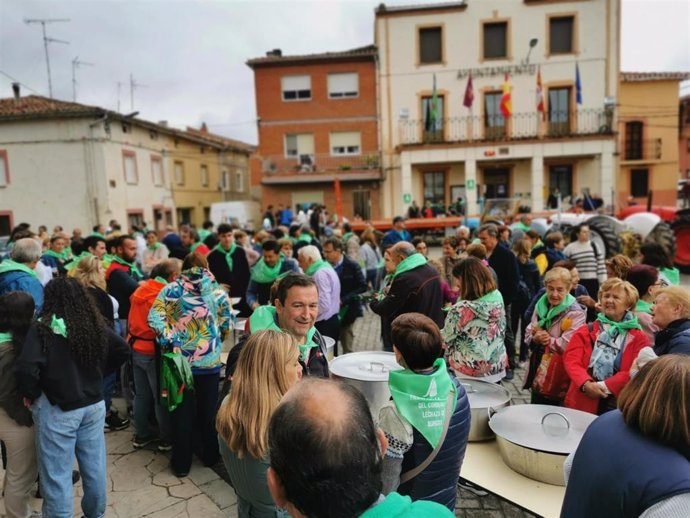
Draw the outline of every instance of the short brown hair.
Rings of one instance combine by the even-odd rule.
[[[467,247],[465,251],[469,257],[473,257],[477,258],[481,260],[486,259],[487,253],[486,247],[480,243],[472,243]]]
[[[208,268],[208,262],[205,256],[195,252],[190,252],[184,259],[182,266],[182,271],[188,270],[194,267]]]
[[[547,235],[544,240],[544,245],[548,248],[552,248],[561,241],[565,239],[561,232],[555,231],[557,232],[552,232]]]
[[[482,261],[474,257],[470,257],[457,263],[454,267],[452,273],[459,281],[460,286],[459,297],[464,300],[475,300],[483,296],[497,288],[495,279],[488,267],[484,265]]]
[[[452,248],[457,248],[458,246],[458,239],[454,236],[450,236],[443,239],[442,244],[443,245],[449,244]]]
[[[619,278],[623,280],[627,280],[627,276],[630,270],[633,266],[632,260],[628,257],[622,254],[618,254],[606,260],[606,266],[610,267],[612,271],[613,270],[615,277]]]
[[[406,364],[411,370],[420,370],[430,368],[436,359],[440,357],[442,352],[442,341],[439,329],[436,323],[428,317],[419,313],[406,313],[395,318],[391,324],[391,336],[393,344],[401,353]]]
[[[632,378],[619,395],[618,406],[627,425],[638,430],[644,435],[663,443],[674,447],[683,446],[687,448],[690,444],[690,362],[688,355],[676,355],[672,354],[663,356],[645,365],[636,376]]]

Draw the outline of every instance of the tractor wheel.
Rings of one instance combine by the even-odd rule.
[[[585,221],[592,232],[592,239],[599,247],[604,246],[605,257],[609,257],[621,253],[621,241],[617,233],[614,221],[607,217],[603,216],[595,216]]]
[[[676,245],[675,264],[683,273],[690,273],[690,215],[684,214],[674,221],[671,226],[675,234]]]
[[[645,243],[654,243],[662,246],[669,257],[673,258],[676,254],[676,237],[672,228],[667,222],[661,221],[656,225],[645,239]]]

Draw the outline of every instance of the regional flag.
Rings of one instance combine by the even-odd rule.
[[[509,118],[512,114],[512,107],[511,86],[509,80],[509,74],[505,72],[503,87],[503,91],[500,103],[500,109],[502,113],[505,118]]]
[[[463,105],[466,107],[471,109],[473,102],[474,98],[472,76],[470,73],[464,96]]]
[[[545,113],[545,107],[542,82],[541,75],[539,67],[537,76],[536,95],[536,105],[537,111],[541,113],[541,117],[543,120]]]
[[[582,105],[583,101],[582,100],[582,88],[578,62],[576,62],[576,81],[575,85],[576,89],[576,101],[578,105]]]

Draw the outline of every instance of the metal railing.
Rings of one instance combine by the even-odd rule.
[[[267,175],[324,174],[342,173],[380,170],[380,159],[378,153],[371,153],[359,155],[339,155],[335,156],[327,154],[308,154],[293,156],[272,155],[263,157],[262,164],[262,174]]]
[[[438,143],[509,141],[532,139],[545,139],[589,135],[612,135],[612,112],[602,109],[550,112],[542,117],[542,113],[515,113],[507,119],[501,115],[467,116],[440,119],[431,124],[422,119],[399,120],[399,142],[403,145]]]
[[[655,138],[657,139],[634,140],[626,141],[624,145],[624,160],[628,161],[645,160],[657,160],[661,159],[662,153],[662,138]]]

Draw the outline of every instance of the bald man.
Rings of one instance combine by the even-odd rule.
[[[359,390],[341,382],[319,379],[305,379],[294,386],[285,396],[273,415],[269,427],[269,456],[271,460],[267,475],[269,489],[277,507],[286,509],[293,518],[311,517],[348,516],[367,518],[394,516],[401,518],[422,517],[453,517],[452,513],[445,507],[434,502],[420,501],[412,502],[409,497],[393,493],[384,498],[381,494],[382,453],[387,449],[387,441],[383,433],[375,428],[367,402]]]
[[[384,259],[392,262],[395,266],[395,270],[391,277],[389,287],[384,289],[384,293],[370,303],[370,309],[381,316],[382,334],[385,351],[393,351],[390,333],[390,326],[393,320],[398,316],[405,313],[422,313],[432,319],[439,327],[443,327],[444,317],[442,310],[443,299],[439,274],[433,267],[428,264],[425,256],[417,252],[414,246],[410,243],[401,241],[387,250],[384,255]]]

